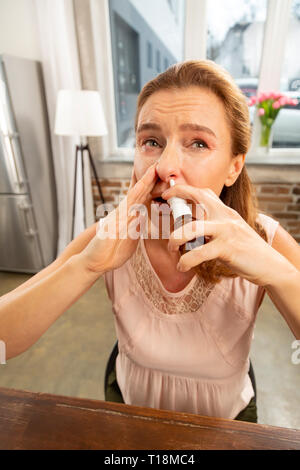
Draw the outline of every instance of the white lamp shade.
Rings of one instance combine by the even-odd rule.
[[[107,128],[100,95],[98,91],[82,90],[60,90],[57,97],[57,101],[54,132],[58,135],[73,136],[101,136],[107,134]]]

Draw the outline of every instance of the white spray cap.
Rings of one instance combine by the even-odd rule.
[[[173,213],[173,217],[175,221],[178,217],[180,217],[186,215],[191,215],[192,217],[192,213],[191,210],[184,199],[176,197],[171,197],[168,201]],[[170,185],[171,187],[175,185],[175,183],[174,179],[170,179]]]

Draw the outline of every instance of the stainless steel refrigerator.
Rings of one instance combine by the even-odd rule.
[[[5,55],[0,55],[0,270],[35,273],[52,262],[56,258],[58,231],[58,219],[55,180],[48,119],[41,64],[37,61]]]

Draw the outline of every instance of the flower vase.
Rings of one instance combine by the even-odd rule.
[[[262,124],[261,127],[260,146],[262,149],[264,153],[268,153],[272,145],[272,140],[273,134],[272,130],[272,125],[270,126]]]

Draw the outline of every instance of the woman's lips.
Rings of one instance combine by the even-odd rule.
[[[152,200],[155,204],[159,205],[163,204],[167,204],[167,201],[161,197],[159,196],[152,199]]]

